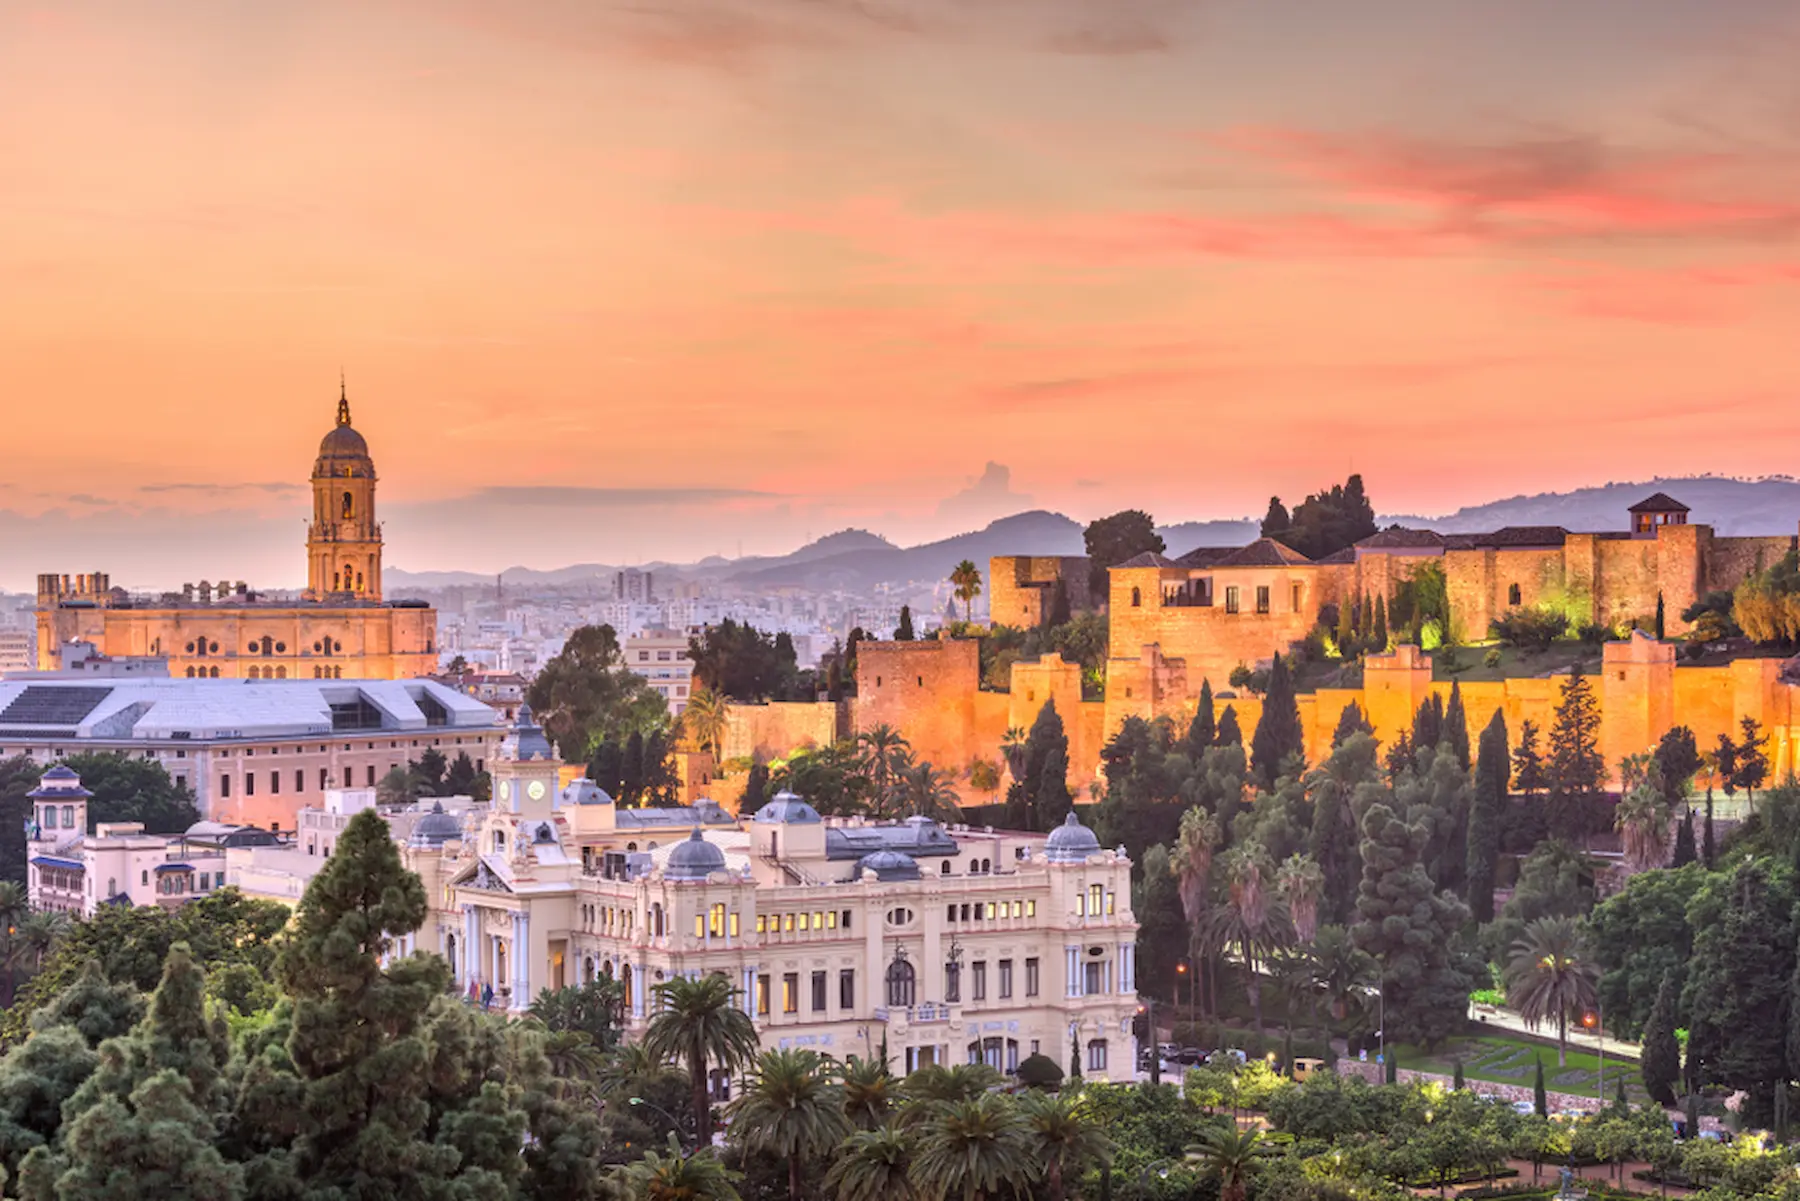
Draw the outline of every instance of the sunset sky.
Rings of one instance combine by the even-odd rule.
[[[37,570],[105,570],[131,586],[222,576],[282,587],[300,582],[305,477],[336,400],[340,368],[380,469],[390,567],[481,569],[777,551],[851,524],[913,542],[1032,506],[1088,518],[1129,504],[1168,520],[1259,514],[1273,491],[1292,499],[1356,468],[1382,511],[1438,512],[1499,496],[1663,474],[1800,472],[1800,11],[1791,0],[539,0],[0,0],[0,587],[26,587]]]

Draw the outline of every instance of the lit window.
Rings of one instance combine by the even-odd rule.
[[[795,919],[794,914],[790,913],[784,916],[783,926],[784,932],[793,932]]]
[[[816,930],[822,930],[826,928],[823,913],[815,911],[813,914],[813,928]]]
[[[1115,912],[1115,894],[1109,890],[1106,894],[1105,912],[1107,916],[1112,916]]]
[[[996,904],[990,901],[986,903],[986,915],[987,919],[992,920],[996,917]]]
[[[809,915],[803,912],[798,915],[798,927],[799,931],[804,932],[809,929]]]
[[[1102,911],[1104,888],[1099,884],[1094,884],[1089,886],[1087,915],[1099,916]]]
[[[826,915],[826,928],[831,929],[836,929],[838,924],[837,920],[838,916],[837,911],[828,911]]]
[[[782,1012],[786,1014],[796,1013],[798,1009],[798,973],[784,973],[782,980]]]
[[[725,932],[726,906],[722,903],[715,903],[711,908],[709,918],[709,931],[713,937],[723,937]]]
[[[729,914],[729,936],[733,938],[739,937],[740,933],[740,921],[739,914],[734,911]]]
[[[767,932],[767,916],[758,914],[756,925],[756,933],[763,934]]]
[[[695,928],[695,937],[698,938],[704,937],[706,932],[704,915],[696,914],[694,922]]]
[[[1014,919],[1020,918],[1023,914],[1023,902],[1018,900],[1013,900],[1011,908],[1011,914]]]

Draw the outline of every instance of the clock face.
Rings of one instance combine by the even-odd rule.
[[[542,781],[534,780],[527,785],[526,791],[530,799],[537,800],[542,798],[545,793],[545,786]]]

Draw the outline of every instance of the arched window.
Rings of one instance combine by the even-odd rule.
[[[345,521],[352,520],[354,508],[352,492],[347,491],[342,494],[341,505],[341,518]]]
[[[342,666],[335,666],[333,669],[333,679],[342,679]]]
[[[272,654],[274,645],[273,638],[269,636],[265,636],[261,639],[260,646],[262,655],[266,657]]]
[[[1141,607],[1141,592],[1139,588],[1134,587],[1131,592],[1131,597],[1130,601],[1131,607]]]
[[[194,678],[196,674],[196,669],[192,666],[188,666],[185,670],[185,674],[187,678]]]
[[[947,860],[941,863],[940,875],[949,875],[951,872],[951,863]]]
[[[106,896],[110,898],[118,893],[116,877],[109,877],[108,880]]]
[[[887,1003],[890,1008],[911,1007],[914,1003],[916,987],[916,973],[911,964],[903,958],[897,958],[889,964],[886,974]]]
[[[219,678],[220,669],[216,666],[210,668],[209,673],[209,678],[213,678],[215,679]]]
[[[287,670],[285,666],[279,666],[275,668],[276,678],[281,679],[287,678]]]
[[[260,669],[255,666],[248,667],[248,678],[253,679],[259,678]]]
[[[364,584],[364,580],[363,573],[357,571],[355,579],[355,590],[359,592],[363,590]]]
[[[1519,584],[1515,583],[1509,586],[1508,597],[1508,605],[1517,606],[1521,604],[1521,589]]]

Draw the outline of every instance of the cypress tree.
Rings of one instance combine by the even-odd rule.
[[[1204,678],[1195,714],[1186,735],[1186,752],[1191,761],[1197,765],[1205,750],[1214,745],[1216,734],[1214,700],[1209,680]]]
[[[1334,750],[1356,734],[1372,734],[1372,729],[1355,700],[1346,703],[1334,732],[1331,744]]]
[[[1696,1092],[1690,1091],[1685,1098],[1684,1107],[1684,1123],[1686,1130],[1685,1137],[1691,1140],[1697,1137],[1701,1129],[1699,1107],[1699,1098]]]
[[[1501,830],[1507,798],[1507,783],[1510,772],[1510,756],[1504,714],[1498,708],[1481,734],[1467,834],[1466,871],[1468,904],[1474,921],[1484,924],[1493,920],[1493,898]]]
[[[1616,1085],[1614,1102],[1616,1109],[1622,1113],[1628,1113],[1630,1106],[1622,1073],[1615,1076]]]
[[[1217,746],[1243,746],[1243,738],[1234,707],[1228,703],[1219,720],[1216,741]]]
[[[1538,742],[1538,730],[1534,722],[1527,720],[1521,723],[1520,739],[1513,758],[1516,790],[1529,799],[1545,786],[1545,770]]]
[[[1026,828],[1030,830],[1050,830],[1047,815],[1051,808],[1055,810],[1054,820],[1059,823],[1067,813],[1072,802],[1067,787],[1068,741],[1063,722],[1052,698],[1042,706],[1029,732],[1022,757]],[[1047,784],[1053,788],[1050,796],[1044,795]]]
[[[1587,800],[1597,792],[1606,768],[1597,745],[1600,718],[1593,686],[1576,665],[1563,687],[1550,736],[1549,797],[1546,825],[1553,836],[1576,842],[1588,832]]]
[[[1459,1056],[1454,1062],[1453,1083],[1453,1091],[1462,1091],[1465,1087],[1464,1065]]]
[[[1052,589],[1052,601],[1045,623],[1048,627],[1053,628],[1065,625],[1072,621],[1072,610],[1065,582],[1059,577],[1055,582]]]
[[[741,813],[752,814],[763,806],[768,799],[769,771],[767,764],[757,760],[752,764],[747,774],[745,788],[739,807]]]
[[[1082,1066],[1078,1031],[1071,1030],[1070,1069],[1067,1078],[1072,1081],[1079,1081],[1082,1077]]]
[[[1044,758],[1036,791],[1037,829],[1052,830],[1063,823],[1073,807],[1073,797],[1067,784],[1068,764],[1066,738],[1060,744],[1052,745]]]
[[[1291,529],[1291,516],[1278,496],[1272,496],[1260,529],[1260,536],[1278,540]]]
[[[620,790],[615,796],[621,806],[635,806],[640,804],[646,781],[645,740],[641,732],[633,730],[626,743],[621,761]]]
[[[1641,1077],[1646,1090],[1656,1103],[1666,1106],[1674,1104],[1676,1087],[1680,1080],[1680,1051],[1675,1031],[1678,1023],[1677,1005],[1678,999],[1673,971],[1665,971],[1652,1008],[1644,1028],[1640,1067]]]
[[[1347,602],[1341,602],[1338,607],[1338,616],[1334,635],[1340,655],[1345,658],[1354,658],[1356,651],[1356,644],[1352,606]]]
[[[1654,635],[1660,641],[1665,638],[1665,601],[1662,593],[1659,589],[1657,596],[1654,623]]]
[[[1535,1114],[1541,1118],[1548,1118],[1547,1094],[1542,1060],[1540,1056],[1537,1060],[1533,1094],[1533,1105]]]
[[[894,641],[915,641],[914,627],[909,605],[902,605],[899,616],[899,622],[894,634]]]
[[[1705,866],[1710,870],[1714,868],[1716,855],[1716,846],[1714,828],[1713,800],[1710,794],[1706,797],[1703,830],[1702,856]]]
[[[1460,692],[1460,681],[1453,681],[1449,701],[1445,710],[1440,735],[1440,742],[1448,744],[1456,755],[1459,766],[1466,773],[1471,767],[1471,751],[1469,730],[1463,702]]]
[[[1423,701],[1415,712],[1412,731],[1412,746],[1416,756],[1424,762],[1429,762],[1430,754],[1441,740],[1444,714],[1443,700],[1434,692]]]
[[[1680,868],[1696,861],[1697,855],[1693,822],[1693,815],[1691,807],[1684,806],[1683,818],[1677,829],[1677,833],[1670,866],[1674,868]]]
[[[1387,610],[1384,596],[1378,594],[1375,601],[1374,624],[1371,641],[1373,650],[1378,653],[1385,653],[1388,648],[1389,636]]]
[[[1397,1056],[1394,1052],[1390,1051],[1385,1055],[1384,1074],[1385,1083],[1392,1085],[1397,1083]]]
[[[1272,789],[1283,771],[1284,764],[1289,757],[1303,754],[1303,735],[1291,676],[1286,662],[1278,653],[1273,659],[1268,690],[1252,741],[1252,767],[1258,783],[1266,790]]]
[[[1293,1033],[1291,1022],[1284,1030],[1282,1057],[1282,1065],[1283,1073],[1291,1078],[1294,1070],[1294,1056]]]

